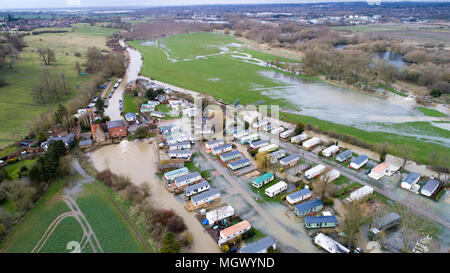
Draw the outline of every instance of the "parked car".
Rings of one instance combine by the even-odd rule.
[[[365,174],[369,174],[371,171],[371,169],[368,169],[364,171]]]
[[[113,94],[112,91],[110,94],[109,92],[108,98],[111,98]]]

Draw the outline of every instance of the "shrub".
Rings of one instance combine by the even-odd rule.
[[[10,164],[18,162],[18,158],[16,157],[12,157],[14,158],[7,159],[5,162],[8,164]]]
[[[174,215],[168,219],[166,226],[167,230],[174,233],[180,233],[186,230],[187,228],[184,222],[183,218],[177,215]]]
[[[81,53],[79,52],[75,52],[74,55],[76,57],[81,57]]]
[[[225,244],[221,246],[221,251],[225,253],[228,253],[230,249],[230,247],[226,244]]]
[[[178,241],[175,236],[172,232],[167,232],[164,236],[161,249],[160,248],[161,253],[177,253],[180,251],[181,247],[180,243]]]

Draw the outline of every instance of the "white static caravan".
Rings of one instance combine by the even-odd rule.
[[[186,175],[181,176],[177,178],[176,178],[174,182],[177,187],[181,187],[201,180],[202,178],[199,172],[193,172],[195,173],[190,173]]]
[[[254,141],[250,143],[250,148],[255,149],[256,149],[266,146],[270,144],[270,140],[260,140],[258,141]]]
[[[316,177],[322,173],[326,168],[324,165],[319,164],[314,167],[306,171],[304,174],[307,179],[311,179]]]
[[[304,133],[291,137],[291,142],[297,144],[301,142],[302,141],[303,141],[309,137],[306,133]]]
[[[309,189],[305,188],[287,195],[286,198],[286,199],[290,204],[294,204],[309,198],[312,196],[312,192]]]
[[[337,145],[333,145],[329,147],[328,147],[322,151],[322,155],[326,157],[329,157],[339,151],[339,147]]]
[[[181,176],[185,175],[189,173],[189,171],[187,167],[182,167],[184,168],[181,168],[167,172],[164,175],[164,180],[169,181],[171,181]]]
[[[189,149],[191,148],[191,144],[189,140],[185,140],[187,141],[178,142],[169,145],[169,150],[176,150]]]
[[[227,152],[232,150],[232,144],[227,144],[219,146],[218,146],[212,149],[212,153],[215,155],[217,155],[222,153]]]
[[[351,202],[357,200],[364,198],[364,197],[373,193],[373,188],[367,185],[363,187],[356,190],[349,195],[346,199]]]
[[[205,216],[206,222],[203,223],[209,225],[211,226],[215,224],[214,223],[223,219],[225,219],[234,215],[235,211],[233,207],[230,205],[226,206],[225,206],[218,208],[218,209],[207,212]]]
[[[330,253],[350,253],[350,250],[337,242],[328,237],[322,233],[320,233],[314,237],[314,243],[318,245]]]
[[[276,128],[272,130],[271,131],[270,133],[275,135],[279,135],[281,133],[286,129],[282,127],[277,127],[279,128]]]
[[[185,196],[189,197],[190,196],[203,192],[210,189],[210,184],[206,181],[204,179],[204,181],[197,183],[193,185],[189,186],[184,189]]]
[[[189,159],[190,159],[192,155],[192,151],[190,150],[171,150],[173,151],[169,151],[169,157],[172,158]]]
[[[418,184],[417,183],[420,179],[420,174],[413,172],[409,174],[408,174],[406,178],[401,180],[401,182],[400,186],[405,189],[410,190],[412,190],[414,185]]]
[[[295,130],[294,129],[290,129],[285,131],[281,133],[280,132],[280,137],[284,139],[286,139],[293,135],[295,132]]]
[[[234,225],[220,231],[219,236],[218,242],[219,246],[220,246],[229,241],[244,233],[249,230],[250,230],[251,226],[251,224],[246,220],[244,220]]]
[[[378,180],[384,176],[387,172],[389,168],[389,164],[388,164],[384,162],[382,163],[381,163],[372,169],[368,176],[376,180]]]
[[[250,135],[242,137],[241,139],[240,137],[239,143],[242,144],[247,144],[257,140],[261,137],[258,136],[260,135],[256,133],[251,135]]]
[[[208,149],[212,149],[225,144],[224,140],[213,140],[211,141],[210,141],[206,143],[205,142],[205,147]]]
[[[287,166],[291,166],[296,165],[300,158],[301,157],[297,154],[294,154],[287,156],[280,159],[279,161],[280,165],[284,167]]]
[[[185,135],[183,134],[177,134],[179,135],[175,135],[170,137],[166,139],[167,144],[170,145],[180,142],[186,141],[190,139]]]
[[[340,171],[339,171],[335,169],[334,169],[332,170],[331,170],[323,175],[325,179],[326,178],[327,179],[327,183],[329,183],[335,180],[341,176]]]
[[[211,202],[219,198],[220,198],[220,193],[218,190],[214,189],[211,189],[209,190],[194,196],[191,199],[192,204],[196,206],[198,206],[206,203]]]
[[[276,150],[277,148],[278,150],[278,145],[274,144],[269,144],[269,145],[262,147],[258,149],[258,152],[272,152]]]
[[[368,162],[368,156],[366,155],[362,155],[351,161],[350,166],[351,168],[356,169],[356,170],[360,168]]]
[[[315,137],[314,137],[310,139],[304,142],[303,142],[302,146],[306,148],[310,148],[320,143],[322,141],[319,138]]]
[[[286,150],[282,150],[284,149],[280,150],[270,153],[269,156],[272,161],[275,161],[279,159],[280,158],[285,157],[287,153]]]
[[[287,189],[287,185],[285,182],[281,181],[271,186],[265,190],[265,194],[270,197],[273,197],[278,194],[286,190]]]

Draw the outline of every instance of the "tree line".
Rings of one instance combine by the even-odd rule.
[[[12,70],[14,65],[17,61],[19,57],[19,53],[26,47],[23,37],[26,36],[22,34],[0,33],[0,69],[5,69]],[[2,79],[0,74],[0,87],[7,85],[6,80]]]

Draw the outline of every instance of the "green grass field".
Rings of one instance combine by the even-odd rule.
[[[7,171],[9,176],[13,179],[17,179],[19,176],[19,172],[21,167],[24,166],[28,168],[29,171],[33,166],[34,164],[37,160],[37,157],[36,159],[30,160],[23,160],[13,164],[8,164],[5,168]]]
[[[139,97],[127,94],[124,94],[123,97],[123,108],[122,112],[127,113],[138,113],[138,107],[136,103],[138,98]]]
[[[88,221],[97,237],[105,253],[128,252],[136,253],[145,251],[145,249],[136,238],[129,225],[117,210],[116,206],[112,204],[112,200],[116,200],[115,194],[107,190],[102,190],[103,185],[97,182],[96,184],[89,184],[85,185],[82,192],[75,200]],[[48,190],[34,208],[27,214],[23,220],[7,237],[1,245],[1,252],[25,253],[30,252],[41,238],[44,233],[52,221],[59,215],[70,210],[69,208],[62,200],[58,199],[62,189],[70,179],[79,179],[79,176],[72,176],[55,181],[51,184]],[[54,253],[70,252],[72,250],[66,248],[68,242],[73,241],[81,242],[82,234],[82,229],[79,223],[74,218],[69,216],[63,219],[57,226],[40,251]],[[92,252],[93,250],[88,246],[81,252]],[[154,250],[153,246],[147,245],[149,248]],[[120,204],[119,207],[124,208]]]
[[[425,116],[440,117],[447,117],[447,115],[439,111],[432,109],[424,107],[418,107],[418,110],[424,114]]]
[[[24,39],[27,46],[19,55],[19,60],[14,66],[12,71],[4,69],[0,70],[2,77],[10,84],[0,89],[0,148],[15,141],[26,134],[29,130],[30,124],[35,117],[39,115],[56,109],[58,103],[38,104],[34,103],[30,94],[34,83],[37,81],[40,70],[46,68],[53,72],[58,73],[64,72],[65,76],[71,83],[74,88],[90,78],[87,76],[78,76],[75,67],[76,62],[85,63],[84,55],[88,47],[95,46],[102,49],[106,49],[107,36],[118,30],[112,29],[106,29],[95,26],[92,27],[87,24],[77,24],[74,28],[74,32],[60,33],[49,33],[37,35],[27,35]],[[45,66],[36,52],[37,48],[48,48],[55,50],[56,60],[55,64]],[[63,98],[60,102],[64,103],[76,96],[76,90],[69,95]],[[81,53],[82,57],[74,57],[75,52]]]

